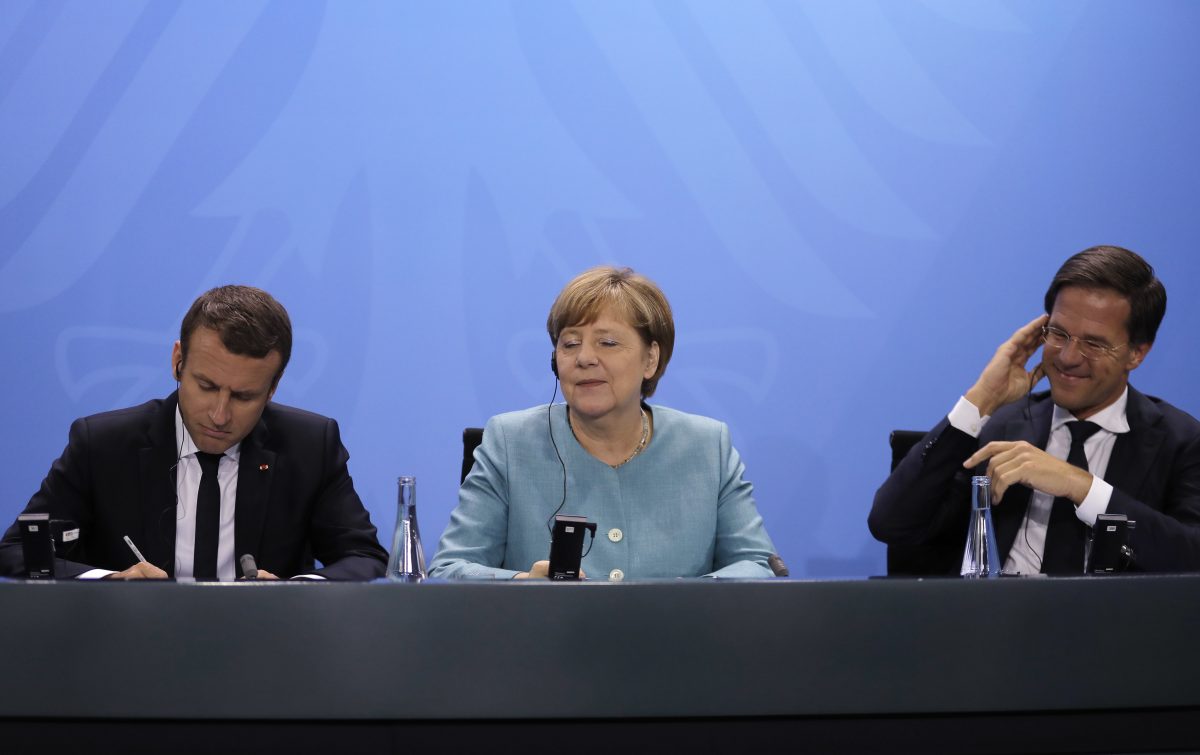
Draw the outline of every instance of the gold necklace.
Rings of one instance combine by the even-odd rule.
[[[623,461],[614,465],[609,465],[614,469],[619,468],[633,459],[643,451],[647,443],[649,435],[649,427],[647,415],[644,409],[640,409],[642,420],[642,435],[638,444],[630,455]]]
[[[647,444],[649,437],[649,427],[648,418],[644,408],[639,408],[642,419],[642,435],[638,444],[630,455],[620,463],[609,465],[612,469],[617,469],[630,461],[642,452]],[[568,405],[566,416],[568,426],[571,430],[573,435],[575,435],[573,424],[570,417],[570,410]],[[576,439],[578,443],[578,437],[576,434]]]

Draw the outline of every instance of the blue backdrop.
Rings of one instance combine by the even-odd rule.
[[[63,446],[71,419],[171,392],[169,353],[183,312],[197,293],[222,282],[250,283],[271,290],[292,312],[296,351],[276,399],[339,418],[357,485],[386,541],[395,520],[395,476],[415,473],[426,549],[432,550],[456,499],[461,429],[497,413],[548,401],[553,387],[544,319],[555,293],[573,274],[598,263],[627,264],[659,281],[674,305],[679,343],[655,401],[729,421],[770,532],[795,575],[864,575],[883,571],[883,549],[866,533],[865,513],[887,470],[889,429],[931,427],[969,385],[999,342],[1038,313],[1046,283],[1065,256],[1097,242],[1126,245],[1146,255],[1167,285],[1171,305],[1157,344],[1133,382],[1195,413],[1199,306],[1190,294],[1197,272],[1200,81],[1195,44],[1200,5],[1186,2],[427,2],[81,2],[2,0],[0,7],[0,331],[3,354],[0,520],[12,521]]]

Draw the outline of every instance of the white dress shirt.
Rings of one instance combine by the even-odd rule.
[[[202,470],[196,454],[198,450],[182,421],[178,405],[176,411],[176,443],[180,450],[176,474],[177,505],[176,509],[175,578],[190,578],[194,576],[194,558],[197,502]],[[220,510],[218,536],[217,574],[219,581],[234,581],[237,577],[235,558],[235,512],[240,442],[224,452],[218,463],[218,483],[220,491]]]
[[[1103,479],[1117,436],[1130,430],[1125,412],[1129,393],[1127,387],[1115,402],[1087,419],[1101,428],[1084,442],[1084,451],[1093,480],[1087,496],[1075,511],[1077,518],[1089,527],[1093,527],[1098,516],[1106,512],[1114,488]],[[1055,496],[1034,489],[1025,516],[1003,567],[1004,573],[1035,574],[1040,572],[1048,523]],[[1071,447],[1071,435],[1065,424],[1076,420],[1072,413],[1054,404],[1049,438],[1045,451],[1054,458],[1066,460]],[[976,438],[990,417],[981,417],[978,408],[962,397],[949,415],[950,424]]]

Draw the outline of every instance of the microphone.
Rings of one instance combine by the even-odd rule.
[[[258,571],[253,555],[248,553],[241,556],[239,560],[244,578],[248,580],[253,580],[257,579]]]

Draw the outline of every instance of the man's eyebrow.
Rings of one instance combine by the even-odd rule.
[[[267,389],[257,388],[235,389],[230,388],[230,393],[239,398],[252,398],[267,392]],[[218,388],[222,388],[226,387],[213,380],[202,373],[197,372],[195,375],[196,380]]]
[[[1079,340],[1088,341],[1099,344],[1110,345],[1111,342],[1107,338],[1103,336],[1087,334],[1086,333],[1081,335],[1072,334]]]

